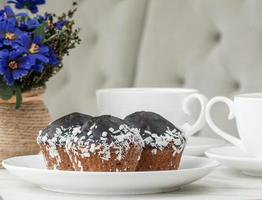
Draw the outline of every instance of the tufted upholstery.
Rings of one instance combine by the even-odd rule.
[[[209,97],[220,95],[231,96],[240,92],[248,92],[261,91],[262,87],[261,77],[262,73],[262,1],[256,0],[217,0],[211,1],[205,0],[93,0],[78,0],[79,8],[77,23],[82,29],[81,35],[83,40],[81,46],[74,50],[69,57],[64,60],[65,66],[61,73],[52,79],[48,84],[48,90],[45,96],[45,100],[54,118],[73,111],[87,112],[92,114],[96,114],[95,101],[95,92],[96,88],[113,87],[146,86],[169,87],[184,87],[197,88]],[[71,0],[49,0],[47,7],[53,11],[65,10],[71,5]],[[219,123],[229,127],[226,129],[232,129],[224,119],[226,111],[223,106],[218,106],[216,112]]]

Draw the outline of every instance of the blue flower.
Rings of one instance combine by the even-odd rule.
[[[15,21],[11,20],[6,20],[4,21],[0,21],[0,46],[6,45],[9,46],[15,45],[15,41],[16,43],[20,38],[21,36],[25,34],[25,33],[16,27],[16,25]]]
[[[58,30],[62,30],[62,28],[66,25],[67,21],[63,20],[58,21],[55,25],[55,26]]]
[[[0,16],[4,18],[14,18],[15,17],[15,13],[13,11],[10,6],[5,6],[4,9],[0,10]]]
[[[57,56],[54,51],[54,50],[50,48],[49,51],[48,57],[49,59],[49,63],[51,66],[58,67],[58,66],[60,63],[60,62],[57,57]]]
[[[46,12],[44,15],[44,16],[39,15],[34,19],[37,19],[38,23],[41,24],[45,22],[47,23],[48,30],[49,29],[53,29],[55,28],[59,30],[63,30],[61,29],[69,22],[66,20],[61,19],[55,22],[53,17],[52,14]]]
[[[16,20],[15,15],[11,8],[9,6],[5,6],[3,10],[2,8],[0,11],[0,22],[7,21],[11,21],[14,25],[16,22]]]
[[[25,76],[29,73],[34,63],[30,56],[24,56],[23,52],[19,51],[8,51],[7,49],[3,49],[5,50],[0,51],[0,74],[4,77],[2,78],[6,81],[7,85],[12,86],[14,83],[14,81],[24,77]]]
[[[30,55],[34,60],[37,66],[36,66],[38,70],[36,70],[41,72],[43,69],[43,65],[46,64],[53,66],[58,66],[60,62],[57,57],[53,49],[52,48],[47,46],[42,43],[42,39],[40,36],[36,36],[32,39],[28,36],[23,34],[18,42],[21,47],[22,49],[23,47],[24,52]]]
[[[42,72],[44,68],[44,64],[49,64],[49,57],[48,59],[49,53],[49,47],[42,44],[42,40],[40,36],[37,36],[32,39],[26,35],[22,35],[24,36],[21,36],[20,41],[18,42],[24,50],[24,52],[28,54],[34,61],[35,62],[34,69],[36,71]]]
[[[36,28],[40,26],[40,22],[39,24],[38,20],[34,19],[30,19],[24,22],[19,24],[19,28],[24,31],[31,32],[36,29]]]
[[[27,9],[31,11],[33,13],[37,13],[38,11],[38,7],[36,6],[41,5],[42,5],[46,3],[45,0],[9,0],[6,2],[11,3],[16,5],[14,6],[18,9]]]

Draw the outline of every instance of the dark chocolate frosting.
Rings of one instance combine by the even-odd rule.
[[[78,138],[82,138],[83,143],[87,140],[93,140],[95,144],[96,143],[100,143],[102,141],[101,138],[107,138],[107,139],[109,143],[116,140],[117,136],[125,135],[129,133],[130,131],[126,125],[125,127],[125,122],[121,119],[108,115],[102,115],[104,116],[95,117],[91,119],[83,125],[81,129],[81,133],[77,135]]]
[[[92,118],[90,115],[83,114],[81,113],[75,112],[70,114],[69,114],[62,117],[52,122],[48,127],[43,130],[43,132],[54,132],[56,128],[61,127],[66,128],[64,129],[74,126],[81,126],[85,123]]]
[[[149,136],[148,135],[147,131],[157,134],[159,136],[165,133],[165,132],[168,126],[171,130],[175,129],[179,132],[181,132],[177,127],[160,115],[152,112],[148,112],[142,111],[140,112],[136,112],[127,116],[125,119],[126,123],[131,127],[134,128],[138,128],[140,129],[140,133],[143,139],[144,139]]]
[[[80,113],[75,112],[62,117],[56,120],[50,124],[44,129],[40,132],[37,141],[39,144],[58,145],[64,147],[68,136],[72,134],[78,134],[80,130],[84,123],[85,123],[92,118],[90,115],[87,115]]]
[[[153,112],[149,112],[141,111],[129,115],[125,118],[125,122],[127,123],[130,128],[137,128],[140,130],[140,134],[144,141],[145,145],[146,146],[154,149],[158,149],[162,150],[169,145],[173,147],[173,149],[179,152],[184,149],[185,143],[186,143],[186,139],[184,133],[180,130],[173,124],[169,121],[160,115]]]

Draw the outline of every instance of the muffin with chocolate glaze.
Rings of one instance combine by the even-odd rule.
[[[89,171],[112,172],[118,172],[135,171],[138,162],[142,151],[143,141],[137,129],[132,130],[126,125],[124,121],[118,118],[107,115],[95,117],[90,120],[84,124],[81,130],[81,133],[77,134],[75,138],[67,142],[66,146],[70,159],[73,164],[73,166],[76,171]]]
[[[79,113],[72,113],[56,120],[50,124],[44,129],[40,131],[39,135],[37,139],[37,143],[39,144],[41,151],[44,156],[46,163],[48,169],[71,170],[73,170],[73,167],[65,148],[66,142],[68,140],[81,132],[81,128],[84,123],[91,119],[91,116]]]
[[[136,169],[138,171],[143,171],[166,170],[173,170],[178,169],[183,151],[185,147],[186,141],[185,135],[175,126],[170,122],[161,116],[155,113],[151,112],[147,112],[141,111],[142,112],[137,112],[130,115],[125,118],[126,123],[128,124],[130,128],[137,128],[140,130],[140,134],[143,139],[144,143],[144,148],[142,153],[141,158]]]

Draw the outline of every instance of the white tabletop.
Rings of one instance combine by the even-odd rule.
[[[36,186],[30,184],[18,179],[10,174],[5,170],[0,170],[0,195],[5,200],[70,200],[95,199],[99,200],[106,199],[104,200],[131,199],[170,199],[174,200],[185,199],[220,199],[218,200],[227,199],[262,199],[262,178],[252,177],[241,174],[240,172],[234,171],[224,167],[219,167],[208,176],[192,184],[185,187],[181,190],[169,193],[147,195],[125,196],[103,196],[75,195],[58,193],[46,191],[41,189]]]

